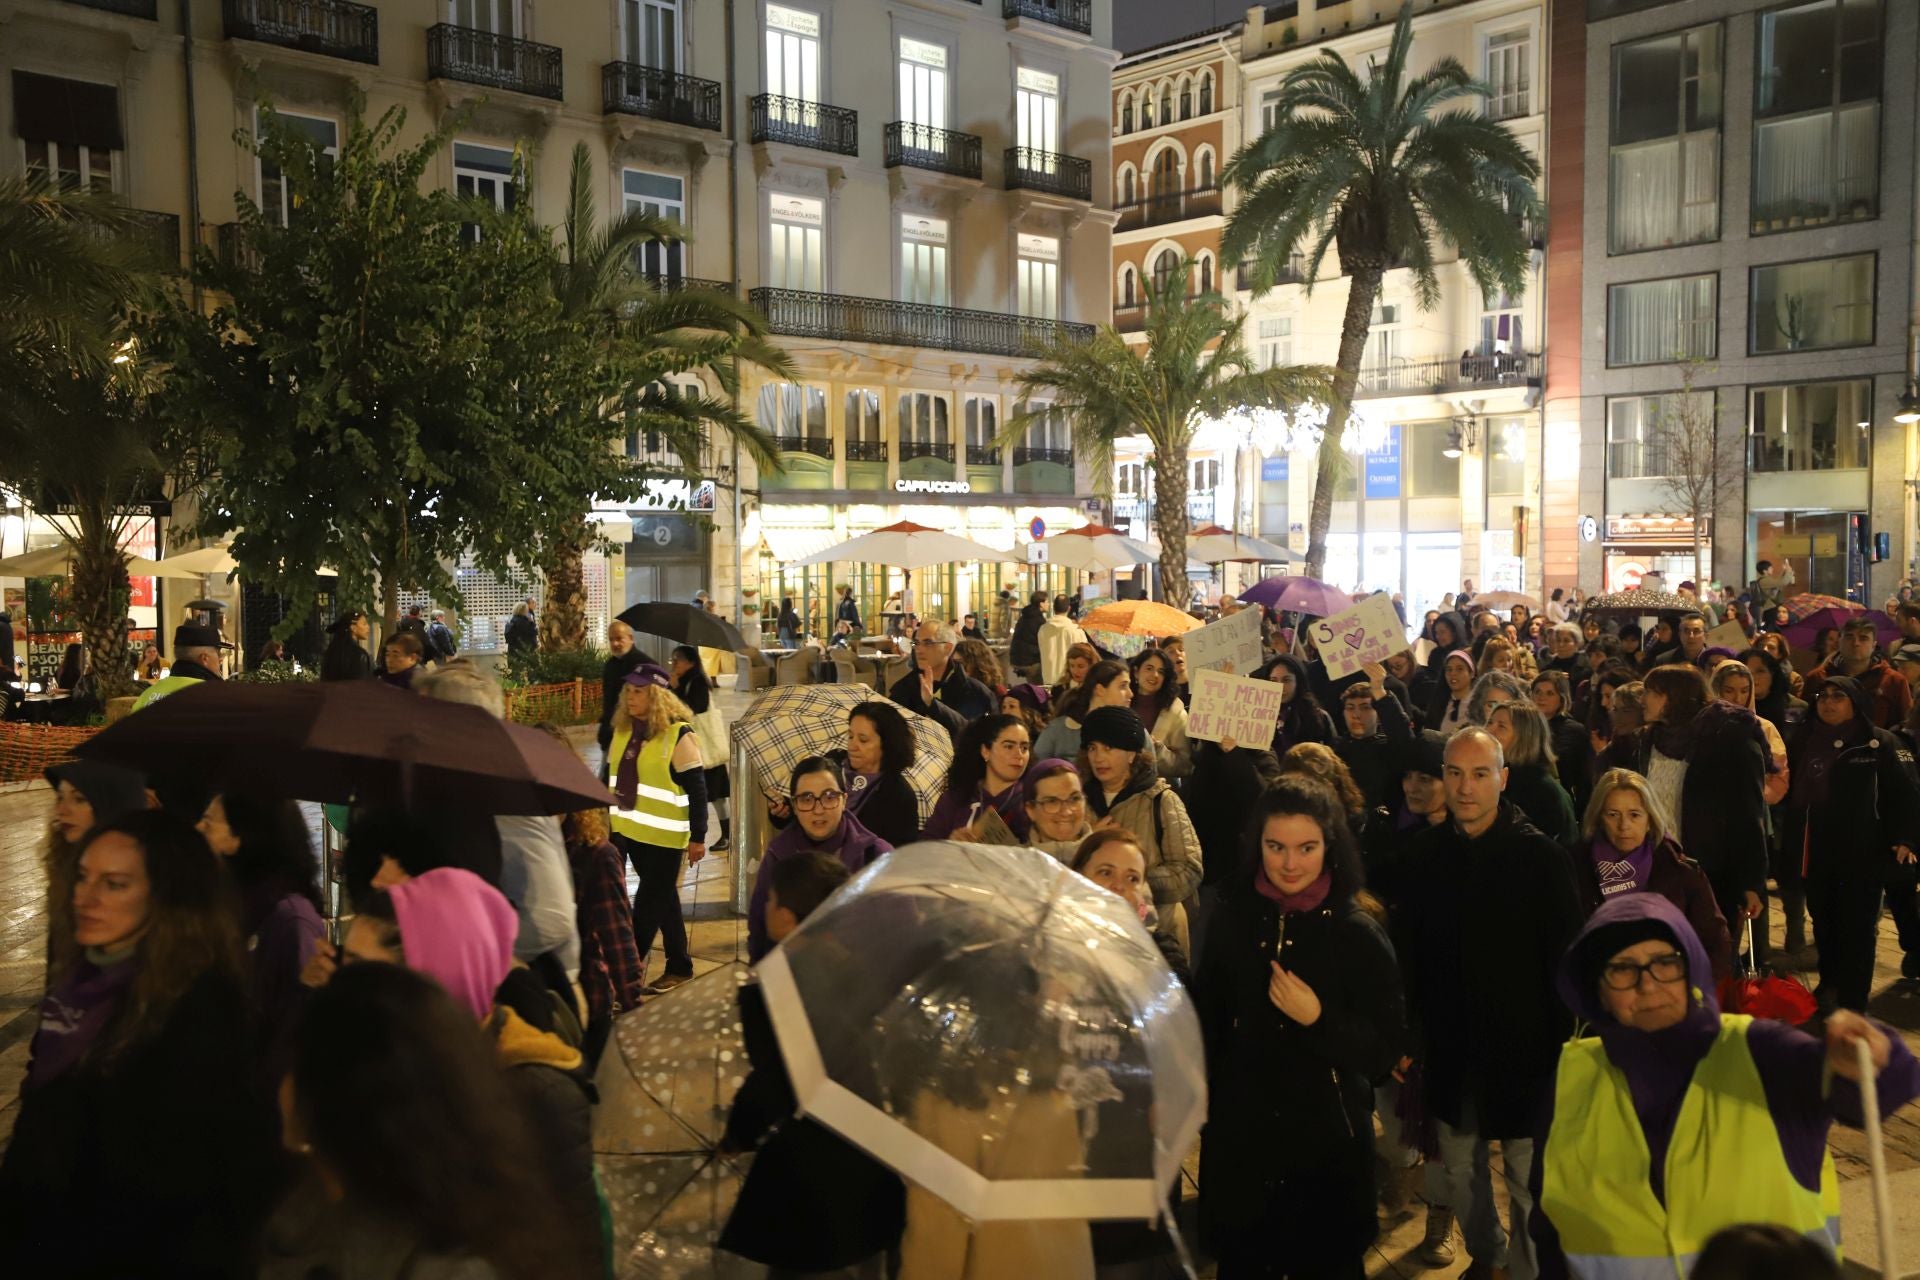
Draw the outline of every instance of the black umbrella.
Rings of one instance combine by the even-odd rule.
[[[455,808],[462,812],[495,815],[560,814],[614,803],[614,798],[569,748],[545,733],[498,719],[482,708],[424,698],[374,680],[269,684],[209,682],[173,694],[116,722],[75,750],[81,758],[110,762],[154,774],[193,774],[198,781],[303,800]]]
[[[723,618],[697,607],[682,603],[655,601],[632,606],[617,617],[637,632],[678,641],[685,644],[734,652],[747,652],[751,647],[739,631]]]

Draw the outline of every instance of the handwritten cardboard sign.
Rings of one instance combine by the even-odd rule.
[[[1407,648],[1406,630],[1386,593],[1375,593],[1349,609],[1311,624],[1309,630],[1329,678],[1337,680],[1358,672],[1367,663],[1383,663],[1386,657]]]
[[[1230,737],[1238,744],[1264,749],[1272,742],[1282,704],[1282,687],[1276,683],[1230,675],[1215,670],[1190,668],[1190,685],[1194,701],[1189,713],[1188,736],[1217,742]]]
[[[1189,671],[1211,669],[1240,674],[1250,673],[1258,668],[1262,656],[1260,608],[1245,608],[1228,617],[1190,632],[1183,637]]]
[[[1737,654],[1749,646],[1750,639],[1737,620],[1730,620],[1706,632],[1706,644],[1708,648],[1720,647],[1728,649]]]

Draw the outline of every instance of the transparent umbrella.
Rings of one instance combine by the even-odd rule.
[[[758,967],[769,1011],[801,1108],[976,1224],[1015,1220],[1156,1218],[1203,1121],[1206,1093],[1199,1024],[1189,997],[1126,902],[1036,851],[928,841],[886,855],[846,884]]]

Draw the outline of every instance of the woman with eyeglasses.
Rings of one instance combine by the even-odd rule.
[[[1827,1140],[1833,1122],[1858,1128],[1863,1122],[1857,1043],[1865,1042],[1876,1070],[1879,1111],[1887,1116],[1920,1094],[1920,1065],[1898,1036],[1860,1015],[1843,1011],[1830,1016],[1819,1040],[1782,1022],[1720,1013],[1705,949],[1680,910],[1659,893],[1628,893],[1611,898],[1598,909],[1562,960],[1557,984],[1562,1000],[1593,1032],[1561,1047],[1548,1113],[1534,1146],[1532,1229],[1542,1276],[1607,1277],[1684,1273],[1712,1235],[1738,1222],[1777,1224],[1834,1252],[1838,1247],[1839,1194]]]
[[[921,838],[929,840],[952,840],[999,844],[1025,844],[1029,831],[1023,783],[1033,749],[1025,724],[1012,716],[997,713],[970,723],[957,741],[946,787],[933,809]]]
[[[762,856],[749,903],[748,920],[749,961],[758,963],[775,945],[767,930],[766,909],[773,868],[779,863],[811,851],[835,856],[852,872],[857,872],[894,847],[874,834],[847,810],[848,785],[840,763],[825,756],[808,756],[796,765],[790,777],[789,804],[795,820],[770,842]]]
[[[1071,762],[1057,757],[1036,761],[1029,770],[1024,783],[1025,807],[1030,823],[1027,845],[1047,853],[1064,863],[1070,863],[1090,831],[1087,802],[1079,773]]]

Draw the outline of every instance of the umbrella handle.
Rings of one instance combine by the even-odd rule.
[[[1855,1042],[1860,1074],[1860,1089],[1875,1208],[1880,1274],[1888,1280],[1896,1280],[1900,1273],[1895,1262],[1892,1206],[1885,1160],[1883,1137],[1875,1073],[1870,1048],[1864,1038]]]

